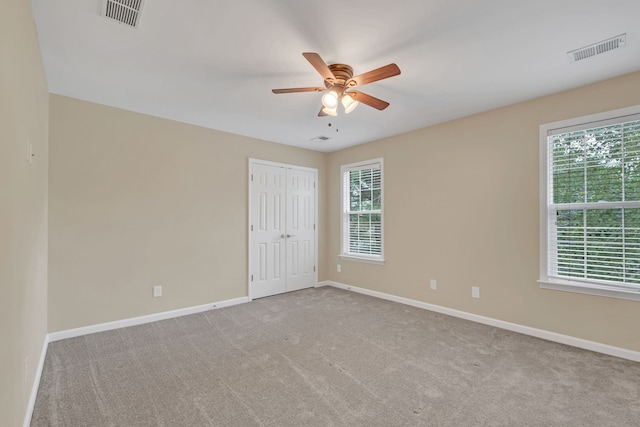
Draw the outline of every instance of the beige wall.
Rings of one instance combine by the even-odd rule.
[[[46,333],[47,296],[46,291],[47,263],[47,170],[48,94],[34,25],[28,0],[5,0],[0,3],[0,343],[0,426],[22,425]],[[35,156],[31,165],[27,161],[27,139],[32,143]]]
[[[51,166],[50,171],[50,209],[49,332],[58,331],[246,296],[247,292],[247,219],[248,158],[257,158],[319,169],[319,205],[324,206],[324,174],[326,154],[253,139],[126,111],[51,94],[50,103]],[[324,211],[319,212],[319,248],[323,247]],[[163,285],[163,297],[152,298],[152,285]],[[319,249],[319,262],[323,263],[324,250]]]
[[[640,322],[637,302],[540,289],[536,282],[539,268],[538,162],[539,124],[640,104],[640,73],[633,74],[329,154],[318,153],[202,128],[54,95],[50,99],[51,168],[50,175],[49,328],[52,332],[239,297],[246,295],[247,158],[251,157],[319,168],[319,232],[320,280],[331,280],[598,342],[640,351],[640,336],[630,325]],[[385,210],[386,264],[382,266],[339,260],[339,169],[341,164],[384,156],[385,164]],[[151,298],[151,286],[163,285],[164,297]],[[481,287],[481,298],[472,300],[470,286]],[[430,278],[438,279],[438,291],[427,289]],[[336,273],[336,263],[342,263],[342,273]]]
[[[633,350],[640,351],[640,302],[539,289],[537,282],[539,270],[539,124],[640,104],[640,72],[615,79],[423,129],[330,154],[328,160],[327,263],[324,276],[331,280],[481,315]],[[385,212],[385,251],[386,265],[382,266],[339,260],[340,240],[339,165],[384,156]],[[481,299],[471,299],[471,286],[480,286]],[[438,289],[432,292],[428,286],[431,278],[438,279]],[[336,273],[336,263],[342,264],[342,273]]]

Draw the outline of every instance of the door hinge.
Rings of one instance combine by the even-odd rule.
[[[253,282],[254,278],[253,280],[253,275],[251,275],[251,282]]]
[[[252,173],[251,175],[251,181],[255,180],[254,179],[254,177]]]
[[[313,185],[314,188],[316,188],[316,182],[314,182]]]
[[[316,266],[314,266],[314,272],[316,272]]]
[[[316,224],[314,224],[313,227],[314,231],[316,228]]]
[[[250,226],[250,231],[253,231],[253,225]]]

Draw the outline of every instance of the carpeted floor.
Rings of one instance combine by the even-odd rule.
[[[228,308],[50,343],[31,426],[492,426],[640,426],[640,363],[614,358],[379,299],[332,288],[317,288],[271,297]]]

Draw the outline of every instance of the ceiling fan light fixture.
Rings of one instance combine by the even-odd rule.
[[[337,116],[338,103],[342,103],[345,113],[349,113],[355,109],[359,103],[363,104],[381,111],[388,107],[390,103],[354,89],[367,84],[399,75],[401,72],[398,66],[394,63],[354,76],[352,67],[346,64],[336,63],[329,65],[315,52],[303,52],[303,56],[323,78],[324,87],[307,87],[276,89],[272,89],[273,94],[278,94],[302,92],[321,92],[328,91],[322,97],[322,107],[317,117],[329,116]],[[111,1],[141,1],[139,0],[107,0]]]
[[[338,104],[338,95],[335,91],[331,91],[322,96],[322,103],[325,108],[335,110]]]
[[[335,107],[331,108],[325,106],[322,110],[325,114],[332,116],[337,116],[337,104]]]
[[[342,98],[341,102],[347,114],[351,112],[358,106],[359,102],[354,100],[352,96],[349,94],[345,94]]]

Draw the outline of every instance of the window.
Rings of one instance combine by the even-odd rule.
[[[383,264],[383,161],[381,158],[373,160],[341,166],[342,186],[342,244],[341,257]]]
[[[640,300],[640,106],[584,118],[541,126],[541,273],[541,287]]]

